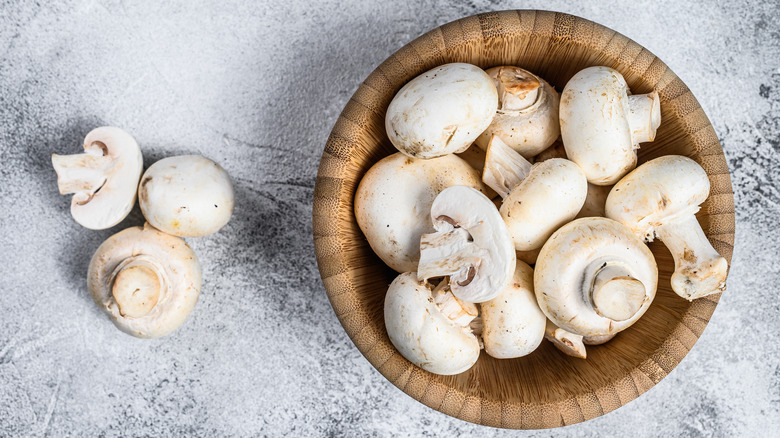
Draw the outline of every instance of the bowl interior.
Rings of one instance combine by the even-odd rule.
[[[468,62],[484,68],[500,65],[518,65],[544,78],[559,91],[576,72],[591,65],[606,65],[621,71],[634,94],[658,90],[661,102],[662,122],[654,142],[641,145],[639,163],[668,153],[689,156],[701,164],[710,176],[711,193],[697,217],[714,247],[730,262],[733,248],[734,218],[733,194],[728,169],[718,138],[699,104],[679,78],[653,54],[622,35],[590,21],[566,14],[542,11],[503,11],[464,18],[433,30],[400,49],[377,68],[358,89],[341,114],[329,138],[321,160],[314,200],[314,232],[316,253],[324,285],[338,318],[360,351],[390,381],[416,399],[437,410],[471,422],[506,428],[544,428],[576,423],[607,413],[639,396],[668,374],[692,347],[704,329],[718,301],[719,294],[688,303],[669,289],[674,261],[662,243],[650,244],[659,268],[659,292],[647,313],[633,326],[602,346],[588,347],[588,360],[572,359],[545,342],[530,356],[511,360],[495,360],[483,352],[474,368],[455,377],[430,374],[406,361],[392,346],[384,328],[383,301],[388,286],[397,274],[385,266],[371,250],[356,223],[353,212],[353,195],[363,174],[380,159],[396,151],[387,138],[384,127],[385,110],[396,91],[410,79],[438,65],[450,62]]]

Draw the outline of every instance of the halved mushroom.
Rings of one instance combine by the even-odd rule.
[[[610,335],[626,329],[643,315],[655,297],[658,273],[653,255],[641,239],[636,236],[626,227],[611,219],[591,217],[576,220],[557,230],[543,246],[535,267],[534,283],[537,300],[542,311],[557,326],[569,332],[588,337]]]
[[[583,336],[572,333],[558,327],[551,320],[546,320],[546,322],[544,338],[551,342],[559,350],[567,355],[586,360],[587,354]]]
[[[435,199],[431,205],[430,214],[436,233],[422,235],[420,242],[420,260],[417,273],[418,279],[422,281],[432,278],[448,276],[452,293],[461,300],[478,303],[492,299],[504,290],[511,280],[515,271],[516,259],[510,235],[505,224],[492,201],[480,192],[470,187],[462,186],[453,186],[443,190]]]
[[[232,184],[226,171],[218,164],[204,157],[196,155],[185,155],[165,158],[151,165],[142,176],[139,191],[139,203],[144,216],[151,225],[171,235],[194,237],[203,236],[217,232],[230,220],[234,207],[234,193]]]
[[[485,351],[494,358],[514,358],[528,355],[538,347],[544,337],[546,318],[538,306],[533,289],[533,271],[531,267],[518,260],[512,280],[508,286],[496,297],[480,305],[482,324],[482,335]]]
[[[497,136],[510,147],[526,158],[530,158],[549,147],[560,135],[558,111],[559,99],[558,93],[547,82],[530,72],[519,67],[511,66],[501,66],[488,69],[486,73],[492,78],[498,91],[498,109],[491,123],[477,139],[476,144],[483,149],[487,148],[492,136]]]
[[[492,80],[481,68],[465,63],[452,63],[439,66],[420,75],[413,79],[400,89],[388,106],[385,121],[387,135],[394,146],[401,152],[410,157],[417,158],[432,158],[465,151],[488,126],[493,118],[498,104],[497,92]]]
[[[404,358],[427,371],[442,375],[458,374],[471,368],[479,357],[480,347],[478,340],[469,327],[470,322],[477,316],[476,305],[459,300],[444,287],[438,287],[432,291],[429,284],[418,281],[414,272],[408,272],[399,275],[390,285],[385,298],[384,307],[384,317],[388,335],[392,343]]]
[[[669,249],[675,261],[675,270],[671,278],[672,289],[688,301],[725,290],[728,267],[727,261],[713,248],[694,215],[709,195],[710,183],[707,174],[697,162],[684,156],[671,155],[660,157],[645,163],[618,182],[611,191],[606,202],[606,216],[620,222],[647,241],[659,238]]]
[[[636,166],[637,158],[635,150],[639,147],[639,143],[653,141],[657,129],[661,122],[660,104],[657,92],[640,95],[631,95],[625,80],[619,72],[609,67],[598,66],[587,68],[577,73],[566,85],[561,95],[560,110],[560,126],[563,143],[568,157],[582,168],[590,183],[598,185],[612,185]]]
[[[97,230],[109,228],[121,222],[130,212],[135,203],[138,184],[143,166],[143,158],[139,146],[133,137],[124,130],[114,127],[99,127],[88,133],[84,141],[84,153],[72,155],[62,155],[52,154],[52,163],[58,177],[58,186],[61,194],[74,194],[71,203],[71,213],[75,221],[86,228]]]
[[[198,299],[201,285],[201,269],[193,250],[180,238],[171,236],[146,224],[142,227],[132,227],[113,235],[100,245],[90,262],[88,272],[88,288],[94,301],[109,317],[117,328],[135,337],[152,338],[163,336],[178,328],[190,314]]]
[[[454,154],[427,160],[409,158],[399,152],[381,160],[372,166],[361,180],[356,192],[354,204],[356,220],[373,251],[390,267],[398,272],[417,271],[420,254],[420,238],[422,234],[435,232],[430,220],[431,205],[438,194],[447,187],[461,185],[472,187],[483,192],[487,191],[480,179],[479,173]]]

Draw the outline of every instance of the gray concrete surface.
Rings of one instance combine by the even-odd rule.
[[[677,2],[447,1],[259,2],[240,1],[142,2],[99,0],[58,2],[0,2],[0,249],[0,436],[266,435],[271,436],[762,436],[780,428],[779,241],[780,211],[780,7],[777,2],[720,1]],[[538,8],[571,12],[618,30],[656,53],[685,81],[703,105],[721,139],[732,172],[737,210],[737,242],[728,290],[698,344],[670,376],[631,404],[595,420],[553,431],[522,433],[486,428],[455,420],[421,405],[387,382],[358,352],[337,321],[326,298],[315,263],[310,224],[313,185],[321,151],[338,114],[363,78],[394,50],[433,27],[476,12],[511,8]],[[159,340],[138,340],[121,333],[95,308],[85,289],[85,272],[92,253],[111,233],[143,221],[137,209],[121,225],[99,233],[81,228],[68,215],[69,199],[58,194],[49,154],[77,152],[84,135],[97,125],[116,125],[131,131],[143,148],[147,165],[165,156],[186,153],[204,154],[221,163],[233,177],[238,200],[233,220],[217,235],[187,240],[201,259],[204,277],[202,297],[190,319],[173,335]]]

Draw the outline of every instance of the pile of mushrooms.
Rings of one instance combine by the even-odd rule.
[[[586,359],[586,345],[601,345],[632,325],[651,307],[659,281],[656,262],[646,243],[657,237],[665,243],[676,261],[670,288],[688,301],[725,290],[728,262],[711,247],[694,215],[710,193],[707,173],[691,158],[667,155],[637,166],[636,148],[653,140],[662,120],[658,93],[632,95],[622,75],[612,68],[599,66],[584,69],[570,79],[560,96],[545,80],[517,66],[496,66],[485,71],[471,64],[455,63],[439,66],[409,81],[394,97],[385,113],[388,139],[400,151],[376,163],[359,182],[354,205],[357,222],[374,252],[398,274],[385,295],[384,319],[390,341],[407,360],[432,373],[450,375],[466,371],[476,363],[482,349],[493,358],[506,359],[529,355],[546,339],[569,356]]]
[[[230,219],[234,206],[233,188],[227,172],[216,163],[201,156],[191,155],[165,158],[151,165],[142,176],[143,160],[140,148],[131,135],[117,127],[102,127],[92,130],[84,140],[84,153],[65,156],[52,154],[52,163],[58,176],[60,194],[74,194],[71,203],[71,214],[78,223],[88,228],[98,230],[110,228],[119,223],[131,212],[137,198],[147,223],[140,227],[132,227],[116,233],[101,244],[91,259],[88,270],[88,289],[95,302],[120,330],[133,336],[147,338],[164,336],[179,327],[189,316],[199,297],[201,286],[201,269],[195,254],[181,236],[204,236],[220,230]]]

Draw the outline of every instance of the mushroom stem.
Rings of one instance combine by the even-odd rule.
[[[658,93],[654,91],[648,94],[636,95],[628,96],[630,110],[628,120],[634,145],[645,142],[650,142],[654,140],[657,129],[661,122],[660,103]]]
[[[459,227],[446,231],[422,235],[420,243],[420,260],[417,273],[419,281],[431,278],[450,276],[450,281],[457,281],[459,285],[464,286],[472,281],[474,274],[474,266],[479,262],[481,251],[474,244],[469,233],[465,229]]]
[[[432,292],[436,304],[444,316],[451,320],[456,324],[466,328],[479,314],[477,306],[475,304],[462,301],[457,299],[449,290],[448,286],[448,282],[445,278]],[[442,283],[446,286],[441,287]]]
[[[572,333],[558,327],[554,323],[549,320],[547,320],[544,337],[555,345],[555,347],[564,353],[570,356],[582,359],[586,359],[586,349],[583,342],[583,336]]]
[[[508,196],[511,191],[515,187],[527,177],[531,171],[532,164],[516,151],[510,147],[497,136],[493,135],[488,145],[482,178],[484,183],[490,187],[504,199]]]
[[[591,298],[595,312],[606,318],[616,321],[624,321],[630,319],[642,306],[647,298],[645,288],[641,281],[633,277],[627,269],[619,265],[611,265],[605,264],[595,275],[591,291]]]
[[[156,262],[145,256],[133,256],[122,261],[114,271],[112,294],[118,306],[120,314],[125,317],[139,318],[149,314],[159,301],[167,284],[164,269]]]
[[[58,176],[58,187],[61,194],[76,193],[82,202],[90,199],[94,194],[107,180],[107,173],[113,162],[112,157],[107,155],[105,146],[98,142],[96,142],[86,148],[86,153],[67,155],[52,154],[52,164]]]
[[[539,96],[540,81],[535,76],[524,70],[517,68],[505,68],[501,67],[498,73],[498,84],[497,89],[499,97],[499,110],[505,110],[514,111],[526,109],[534,104],[537,100]]]
[[[681,296],[689,301],[725,290],[728,265],[726,260],[711,245],[694,215],[690,215],[680,220],[660,225],[655,228],[655,234],[669,249],[675,261],[675,270],[671,278],[672,289]]]

